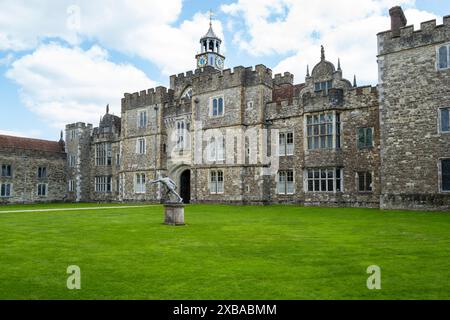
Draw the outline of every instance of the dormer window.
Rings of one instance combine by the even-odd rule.
[[[332,80],[328,81],[319,82],[315,83],[315,92],[317,92],[321,91],[326,90],[326,91],[332,88]]]
[[[450,44],[445,44],[447,45],[440,46],[437,50],[437,66],[438,70],[450,69]]]

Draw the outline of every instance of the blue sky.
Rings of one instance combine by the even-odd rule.
[[[417,25],[422,21],[436,18],[440,24],[444,15],[450,14],[450,0],[354,0],[336,1],[270,0],[202,1],[198,0],[135,1],[40,0],[0,0],[0,133],[12,134],[56,140],[65,123],[84,121],[97,125],[107,103],[111,104],[112,113],[120,114],[120,100],[124,92],[135,92],[159,85],[167,86],[171,74],[184,72],[195,68],[194,56],[199,48],[198,39],[208,30],[208,10],[213,9],[213,29],[223,38],[227,68],[240,65],[251,66],[262,63],[278,72],[288,71],[294,74],[296,83],[303,82],[307,64],[312,68],[319,60],[321,43],[325,46],[327,59],[335,63],[340,57],[345,78],[352,79],[355,73],[359,84],[376,84],[376,33],[389,28],[388,8],[397,4],[403,5],[409,24]],[[330,4],[336,7],[329,11]]]

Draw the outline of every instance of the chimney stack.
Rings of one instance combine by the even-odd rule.
[[[391,19],[391,30],[394,38],[400,36],[400,30],[401,28],[406,26],[407,22],[407,20],[403,11],[401,7],[397,6],[390,9],[389,12]]]

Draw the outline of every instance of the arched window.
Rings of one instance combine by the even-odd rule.
[[[224,112],[224,101],[223,97],[215,97],[211,99],[211,110],[210,115],[213,117],[223,116]]]
[[[218,101],[218,114],[221,115],[223,114],[223,98],[219,98]]]
[[[192,89],[193,88],[189,87],[187,88],[183,91],[183,92],[181,96],[183,98],[191,99],[193,94]]]
[[[217,116],[218,114],[218,103],[217,99],[213,99],[213,105],[212,114],[213,116]]]

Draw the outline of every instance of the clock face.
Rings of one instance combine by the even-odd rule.
[[[203,67],[205,66],[207,61],[205,57],[204,56],[200,56],[202,57],[199,57],[198,61],[198,65],[199,67]]]
[[[224,64],[224,62],[222,58],[221,57],[217,57],[216,60],[216,66],[221,69],[223,68]]]

